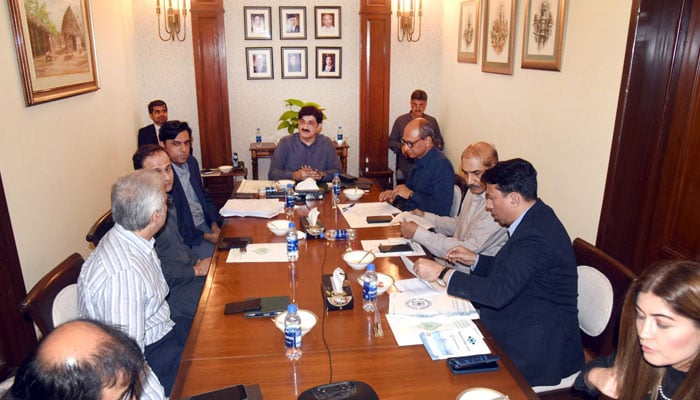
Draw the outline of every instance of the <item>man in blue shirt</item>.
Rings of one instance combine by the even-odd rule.
[[[398,207],[404,210],[420,209],[441,216],[448,216],[453,202],[454,182],[454,171],[450,162],[446,157],[434,144],[434,127],[429,121],[423,118],[416,118],[409,123],[404,130],[401,142],[408,156],[416,159],[414,167],[409,174],[405,184],[398,185],[392,190],[387,190],[381,193],[378,200],[391,202]]]

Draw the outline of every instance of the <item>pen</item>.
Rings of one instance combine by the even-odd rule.
[[[346,212],[347,211],[354,206],[355,206],[356,203],[352,203],[352,204],[342,209],[342,212]]]

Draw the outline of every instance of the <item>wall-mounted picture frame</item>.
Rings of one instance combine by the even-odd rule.
[[[528,0],[526,5],[521,68],[527,68],[560,71],[562,58],[563,36],[564,36],[567,0]]]
[[[272,47],[246,47],[246,56],[247,78],[249,80],[264,79],[274,79],[272,51]]]
[[[282,78],[283,79],[304,79],[308,78],[308,71],[307,67],[308,63],[308,51],[307,47],[281,47]]]
[[[316,78],[342,78],[342,47],[316,47]]]
[[[307,39],[306,7],[285,7],[279,6],[279,17],[280,39]]]
[[[512,75],[513,71],[514,44],[516,4],[516,0],[485,0],[484,15],[484,31],[482,49],[482,71],[487,72]]]
[[[480,38],[480,22],[481,0],[468,0],[461,3],[460,21],[458,35],[458,54],[457,58],[458,62],[467,63],[477,63]]]
[[[271,7],[256,7],[244,6],[244,27],[245,31],[244,38],[247,40],[272,40]]]
[[[314,9],[315,19],[314,17],[315,25],[315,39],[341,39],[341,6],[316,6]]]
[[[99,88],[90,1],[51,0],[40,12],[34,9],[25,9],[25,0],[8,0],[10,14],[26,106],[30,106],[98,90]]]

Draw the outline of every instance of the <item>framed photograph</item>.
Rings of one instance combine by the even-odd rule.
[[[460,22],[458,36],[458,62],[469,63],[477,63],[480,33],[480,18],[481,4],[480,0],[470,0],[461,2]]]
[[[282,79],[304,79],[308,78],[307,65],[307,59],[308,51],[306,47],[281,47],[282,77]]]
[[[99,88],[90,4],[90,0],[54,0],[41,3],[44,7],[27,9],[26,5],[32,3],[22,0],[8,0],[10,14],[26,106],[30,106],[98,90]]]
[[[245,34],[244,36],[246,40],[254,39],[271,40],[272,38],[271,31],[271,7],[246,7],[244,9],[244,20]]]
[[[482,50],[482,71],[487,72],[512,75],[513,71],[514,36],[516,4],[516,0],[485,0],[484,15],[484,30]]]
[[[526,5],[521,68],[528,68],[560,71],[561,66],[563,39],[566,11],[566,0],[528,0]]]
[[[306,12],[306,7],[284,7],[280,6],[279,11],[280,39],[306,39],[307,35]]]
[[[274,79],[273,68],[272,47],[248,47],[246,50],[246,55],[247,77],[248,80],[263,79]]]
[[[341,7],[337,6],[328,7],[330,6],[318,7],[314,7],[315,13],[315,39],[341,39]]]
[[[316,78],[341,78],[342,54],[342,47],[316,47]]]

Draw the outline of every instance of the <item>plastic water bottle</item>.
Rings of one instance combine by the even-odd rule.
[[[298,239],[296,227],[294,222],[289,222],[289,229],[286,236],[287,250],[287,254],[288,260],[292,262],[297,261],[299,257],[298,248]]]
[[[337,135],[337,143],[338,145],[342,145],[344,140],[342,128],[342,126],[338,126]]]
[[[341,188],[341,182],[338,173],[335,173],[332,182],[333,200],[332,209],[336,209],[339,201],[339,199]]]
[[[297,312],[297,305],[292,303],[287,306],[287,313],[284,320],[285,346],[285,353],[287,358],[291,361],[299,360],[302,355],[302,336],[301,319]]]
[[[235,168],[239,167],[239,162],[238,153],[234,151],[232,159],[233,163],[233,167]]]
[[[255,138],[256,146],[259,147],[262,145],[262,139],[261,130],[260,128],[256,128],[256,133]]]
[[[367,267],[367,269],[363,277],[363,308],[365,311],[372,312],[376,310],[377,294],[377,288],[378,284],[377,275],[375,271],[375,265],[371,263]]]
[[[294,213],[295,201],[295,197],[293,189],[291,184],[287,184],[287,186],[285,194],[285,212],[288,217],[290,217],[295,214]]]

